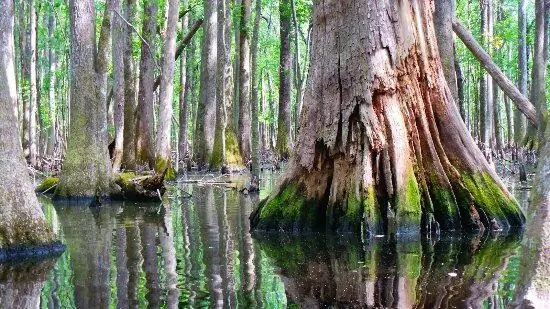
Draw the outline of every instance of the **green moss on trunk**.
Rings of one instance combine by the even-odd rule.
[[[421,198],[419,187],[412,168],[407,175],[406,179],[405,186],[398,191],[394,198],[396,211],[396,221],[395,230],[389,229],[389,233],[405,234],[414,233],[419,233],[420,231],[422,213]]]
[[[462,182],[471,195],[476,208],[485,226],[490,226],[490,221],[494,219],[498,223],[501,228],[514,227],[522,227],[526,219],[514,199],[510,196],[506,195],[501,188],[488,173],[484,172],[471,174],[465,173],[461,174]]]

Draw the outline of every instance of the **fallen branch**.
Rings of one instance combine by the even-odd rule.
[[[453,30],[474,56],[481,64],[486,71],[490,74],[493,79],[511,100],[515,102],[518,108],[527,118],[532,125],[537,126],[538,122],[535,107],[531,103],[515,86],[504,74],[492,60],[490,56],[476,41],[470,32],[464,27],[460,23],[456,17],[453,17],[452,26],[453,26]]]

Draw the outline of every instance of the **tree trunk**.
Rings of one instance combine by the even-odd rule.
[[[444,77],[435,39],[431,2],[405,1],[372,2],[364,0],[357,2],[331,0],[315,3],[311,65],[300,131],[293,156],[287,171],[280,181],[282,185],[250,216],[255,229],[311,230],[320,229],[346,231],[369,234],[402,234],[446,230],[489,230],[496,223],[503,228],[523,225],[524,217],[519,207],[474,143],[459,115]],[[358,27],[371,30],[358,32]],[[389,14],[375,14],[381,11]]]
[[[36,26],[37,22],[36,5],[35,0],[31,0],[29,3],[30,18],[29,29],[29,52],[30,60],[29,64],[30,74],[29,73],[30,81],[29,86],[30,90],[29,111],[29,162],[31,166],[37,166],[37,140],[36,136],[37,130],[37,71],[36,67],[37,63],[37,31]]]
[[[21,146],[17,120],[17,114],[14,108],[16,106],[17,96],[14,56],[14,3],[10,0],[1,0],[0,5],[0,135],[3,139],[0,143],[0,193],[1,197],[0,203],[0,249],[5,249],[11,246],[41,246],[48,245],[54,242],[56,237],[46,220],[37,199],[28,173]]]
[[[29,101],[30,99],[29,89],[30,77],[30,69],[29,65],[30,59],[28,55],[29,46],[28,23],[27,13],[28,1],[22,1],[19,6],[18,16],[20,29],[19,28],[21,61],[21,80],[20,84],[22,104],[22,111],[23,115],[22,120],[22,127],[21,131],[23,151],[24,157],[28,159],[29,155],[29,135],[30,107]]]
[[[527,96],[527,80],[528,76],[527,69],[527,44],[526,40],[527,32],[527,23],[526,10],[527,0],[520,0],[518,6],[518,83],[518,88],[522,95]],[[514,114],[514,134],[515,148],[520,147],[524,138],[526,121],[525,117],[516,106]]]
[[[119,172],[121,168],[123,156],[123,152],[128,150],[124,148],[124,143],[125,119],[124,115],[125,99],[125,76],[124,67],[125,39],[126,25],[123,19],[115,13],[112,29],[113,77],[113,113],[115,134],[114,147],[112,155],[112,168],[115,173]],[[113,0],[113,9],[120,14],[123,6],[121,2],[126,0]]]
[[[195,155],[200,168],[211,162],[213,149],[216,120],[216,94],[217,52],[217,0],[213,1],[204,1],[205,22],[203,29],[203,37],[201,59],[200,86],[200,95],[197,110],[197,122],[195,134]]]
[[[55,156],[55,149],[57,145],[57,112],[55,91],[57,86],[56,81],[57,60],[54,42],[55,42],[54,31],[56,25],[53,10],[49,12],[48,21],[48,27],[49,45],[48,43],[49,81],[48,97],[49,105],[49,113],[50,125],[49,136],[46,154],[49,158]]]
[[[548,176],[550,172],[550,127],[547,126],[545,135],[544,136],[545,140],[539,152],[540,155],[533,183],[533,190],[528,208],[529,214],[526,232],[526,237],[530,240],[524,244],[523,255],[520,260],[520,276],[516,285],[515,297],[516,303],[512,304],[515,308],[544,308],[550,301],[547,285],[550,269],[548,266],[550,262],[550,223],[550,182]],[[523,305],[518,304],[523,301]]]
[[[241,73],[240,68],[240,40],[241,24],[240,19],[234,23],[234,50],[234,63],[233,70],[234,74],[233,93],[233,120],[233,124],[236,129],[235,134],[240,133],[238,132],[239,126],[239,106],[240,102],[239,98],[240,76]],[[240,8],[242,4],[242,0],[234,0],[234,4],[236,9]],[[239,139],[236,144],[240,145]]]
[[[186,54],[186,78],[182,108],[180,111],[180,133],[179,131],[180,139],[179,141],[180,145],[180,156],[183,154],[182,168],[187,168],[187,164],[189,161],[191,154],[189,147],[188,136],[188,129],[190,121],[189,120],[194,116],[192,112],[192,102],[194,78],[194,73],[193,71],[194,67],[192,60],[195,54],[195,42],[191,41],[189,44],[189,48]],[[178,172],[183,173],[182,169]]]
[[[547,114],[547,110],[545,92],[546,62],[544,53],[545,20],[545,0],[535,0],[535,33],[533,57],[532,79],[530,93],[530,99],[537,111],[537,117],[539,124],[539,137],[537,134],[537,129],[534,125],[529,125],[527,131],[525,139],[525,144],[532,148],[536,148],[538,138],[542,138],[542,134],[544,133],[544,118]]]
[[[210,163],[210,168],[214,170],[219,170],[226,162],[227,155],[226,150],[226,139],[227,117],[226,100],[229,99],[226,95],[227,82],[229,82],[226,70],[230,64],[229,60],[230,52],[228,31],[229,27],[229,15],[225,15],[227,11],[226,6],[228,5],[227,0],[218,0],[217,12],[218,16],[217,31],[217,54],[216,107],[216,116],[214,140],[212,157]]]
[[[260,168],[259,135],[259,124],[258,126],[259,118],[258,111],[259,95],[260,73],[258,69],[258,55],[259,33],[261,14],[261,0],[256,0],[255,14],[252,39],[251,58],[252,84],[251,116],[252,118],[251,124],[252,142],[252,154],[251,177],[252,179],[251,184],[251,188],[259,190]]]
[[[70,18],[70,38],[71,42],[70,59],[71,72],[70,87],[70,123],[67,150],[61,173],[60,182],[56,189],[55,194],[58,198],[97,199],[115,193],[115,189],[108,155],[106,97],[106,79],[108,55],[108,44],[110,36],[110,16],[112,1],[107,1],[99,39],[96,52],[94,1],[90,0],[70,1],[69,2]]]
[[[480,95],[483,99],[481,100],[482,104],[481,116],[482,130],[481,135],[482,149],[490,164],[492,161],[492,155],[491,150],[494,146],[494,131],[493,86],[493,79],[484,71],[482,82],[484,86],[480,88]],[[493,36],[493,9],[492,0],[482,1],[481,18],[481,30],[483,41],[483,45],[490,56],[492,53],[491,43]]]
[[[454,66],[456,74],[457,93],[458,97],[458,101],[456,102],[459,108],[461,117],[465,123],[467,120],[467,111],[468,111],[465,100],[464,95],[464,79],[462,70],[460,64],[456,55],[456,46],[454,46]]]
[[[433,18],[439,53],[443,68],[444,75],[451,91],[454,101],[458,106],[459,102],[456,71],[455,65],[454,38],[452,30],[452,19],[455,14],[455,0],[435,0],[435,9]]]
[[[165,42],[163,53],[162,68],[159,101],[159,114],[157,131],[156,136],[156,152],[155,171],[161,175],[171,170],[171,127],[173,110],[172,108],[174,81],[174,71],[176,47],[176,37],[179,8],[179,0],[168,0],[168,15]],[[168,177],[172,176],[170,172]]]
[[[240,151],[245,163],[251,159],[251,132],[250,97],[251,92],[250,57],[250,47],[249,43],[250,37],[249,21],[251,16],[251,0],[242,0],[241,6],[240,33],[239,74],[239,123],[238,127],[239,145]]]
[[[154,74],[155,68],[155,61],[153,57],[155,52],[154,47],[155,37],[157,30],[157,1],[153,0],[147,0],[144,11],[144,19],[142,31],[142,37],[146,40],[141,45],[140,73],[139,78],[138,106],[136,120],[137,126],[135,138],[136,148],[136,160],[138,164],[148,164],[150,168],[154,168],[154,143],[153,139],[154,131],[154,94],[153,85],[155,78]]]
[[[185,99],[188,85],[187,86],[188,80],[187,79],[188,75],[187,60],[188,55],[186,50],[183,50],[180,59],[180,77],[179,84],[180,82],[179,94],[179,109],[178,152],[179,157],[178,168],[179,166],[178,174],[184,174],[187,166],[187,131],[188,103]],[[189,22],[189,14],[185,14],[182,20],[181,25],[182,34],[188,30]],[[184,8],[188,8],[188,1],[186,0],[181,3]]]
[[[280,37],[281,41],[280,48],[280,55],[279,76],[280,80],[279,91],[279,115],[278,120],[277,143],[276,147],[277,153],[281,158],[285,159],[289,157],[292,146],[291,111],[291,104],[292,80],[291,76],[292,72],[291,49],[291,20],[292,16],[290,0],[279,0],[280,24]]]
[[[128,170],[135,170],[136,164],[136,148],[135,143],[136,121],[135,114],[137,105],[136,98],[136,79],[135,64],[133,54],[133,42],[134,32],[130,25],[125,23],[124,52],[124,127],[124,139],[122,167]],[[127,22],[133,24],[136,19],[136,0],[124,0],[124,15]]]

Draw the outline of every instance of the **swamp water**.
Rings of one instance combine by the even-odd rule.
[[[168,203],[163,207],[158,203],[111,203],[95,208],[76,206],[55,206],[46,198],[41,199],[47,217],[58,232],[67,249],[59,258],[38,262],[0,265],[0,308],[151,308],[204,307],[321,308],[325,307],[348,308],[505,308],[513,301],[515,285],[520,275],[519,266],[522,253],[522,235],[513,234],[461,235],[447,235],[434,239],[401,239],[395,242],[381,236],[364,243],[344,236],[311,236],[303,237],[250,235],[248,216],[259,200],[218,186],[180,185],[168,188]],[[271,189],[274,177],[266,175],[267,186],[262,193],[263,198]]]

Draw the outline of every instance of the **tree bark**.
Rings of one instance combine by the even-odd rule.
[[[524,217],[519,207],[475,144],[463,122],[445,80],[438,53],[432,16],[433,2],[399,1],[375,2],[364,0],[358,2],[330,0],[315,3],[312,42],[312,58],[300,131],[293,156],[279,187],[259,207],[251,216],[252,228],[297,231],[322,229],[353,232],[370,235],[385,234],[406,234],[444,230],[478,230],[491,229],[494,221],[503,228],[523,225]],[[358,27],[371,30],[359,32]],[[389,14],[375,14],[381,11]]]
[[[1,197],[0,202],[0,250],[15,246],[41,246],[53,244],[56,237],[46,220],[37,199],[29,176],[20,141],[16,109],[17,94],[14,57],[14,5],[12,0],[1,0],[0,5],[0,135],[2,139],[0,143],[0,188]]]
[[[136,16],[136,0],[123,0],[125,4],[124,7],[124,15],[126,20],[129,24],[125,23],[123,55],[124,67],[124,128],[123,149],[122,168],[129,170],[135,170],[136,166],[136,146],[135,142],[136,124],[136,118],[135,116],[137,104],[136,97],[136,76],[134,59],[133,54],[133,41],[134,33],[131,24],[133,24]]]
[[[124,115],[125,99],[125,85],[124,62],[126,24],[118,15],[113,17],[114,19],[112,31],[113,77],[113,113],[115,134],[114,147],[111,160],[114,173],[120,172],[123,156],[123,152],[128,150],[124,148],[124,143],[125,119]],[[113,0],[113,8],[115,12],[121,13],[123,7],[121,2],[126,0]]]
[[[238,131],[239,141],[239,147],[245,163],[251,159],[251,132],[250,97],[251,92],[250,57],[250,30],[249,24],[251,16],[251,0],[242,0],[241,7],[240,30],[239,67],[239,119]]]
[[[136,160],[138,164],[148,164],[149,168],[154,168],[154,142],[153,138],[154,132],[154,79],[155,61],[153,57],[155,50],[155,46],[154,41],[157,30],[157,1],[153,0],[148,0],[145,5],[144,14],[144,19],[142,32],[145,42],[141,42],[141,52],[138,99],[138,104],[136,120],[137,126],[135,138],[136,142]]]
[[[178,152],[179,157],[178,168],[179,166],[178,174],[185,174],[187,163],[186,155],[187,157],[187,131],[188,103],[185,99],[188,83],[187,76],[188,78],[187,57],[187,51],[184,50],[180,58],[180,63],[179,98],[179,109]],[[187,13],[183,17],[181,24],[181,28],[182,34],[189,29],[189,17]],[[188,8],[188,0],[184,0],[181,5],[185,8]]]
[[[30,79],[29,84],[30,91],[29,110],[30,114],[29,115],[29,162],[31,166],[37,166],[37,140],[36,136],[37,130],[37,70],[36,66],[37,64],[37,31],[36,27],[37,21],[36,5],[35,0],[31,0],[29,3],[30,24],[29,22],[29,54],[30,58],[29,65],[30,74],[29,75]]]
[[[96,51],[94,0],[89,0],[69,1],[70,33],[71,48],[70,53],[70,120],[69,135],[65,160],[61,171],[60,182],[56,189],[55,194],[57,198],[74,198],[87,200],[91,197],[94,202],[98,199],[116,193],[108,154],[106,104],[106,90],[108,51],[108,44],[110,37],[110,16],[112,1],[107,0],[100,35]]]
[[[471,34],[461,25],[457,19],[453,19],[453,30],[462,41],[468,48],[484,68],[494,79],[498,85],[515,104],[533,125],[537,125],[538,123],[535,109],[533,105],[514,85],[502,72],[491,59],[489,55],[479,46]]]
[[[454,38],[452,30],[452,19],[455,14],[455,0],[435,0],[434,20],[434,24],[438,47],[439,53],[443,68],[444,75],[452,94],[455,103],[458,105],[459,103],[457,80],[455,65]]]
[[[197,122],[195,134],[195,154],[199,167],[203,167],[211,162],[213,149],[216,120],[216,92],[217,54],[217,25],[218,21],[217,4],[218,0],[204,1],[205,20],[203,30],[203,37],[201,59],[200,86],[200,94],[197,111]]]
[[[227,15],[227,0],[218,0],[218,4],[217,8],[218,12],[217,35],[217,54],[216,107],[216,121],[212,157],[210,163],[210,168],[214,170],[218,170],[227,162],[226,139],[227,117],[227,104],[226,100],[231,98],[226,96],[226,90],[229,82],[227,69],[231,68],[229,59],[230,55],[230,47],[228,43],[230,39],[228,35],[230,26],[229,21],[229,15]]]
[[[160,87],[159,104],[159,114],[157,132],[156,134],[155,171],[160,174],[164,174],[171,169],[171,127],[173,110],[172,109],[173,92],[175,56],[176,50],[176,37],[179,8],[179,0],[168,0],[168,15],[164,51],[163,49],[162,76]]]
[[[291,42],[291,20],[292,16],[290,0],[279,0],[280,24],[280,53],[279,76],[280,80],[279,91],[279,111],[277,137],[277,146],[276,144],[277,153],[281,158],[285,159],[289,157],[292,146],[291,105],[292,79]]]
[[[57,117],[56,96],[55,92],[57,84],[56,76],[57,64],[57,60],[54,42],[55,42],[54,30],[56,25],[53,10],[48,13],[48,39],[48,43],[49,81],[48,97],[49,105],[49,115],[50,123],[49,136],[46,153],[49,158],[54,156],[56,147],[58,143],[57,140]]]
[[[530,99],[537,111],[536,114],[539,126],[538,135],[537,134],[537,127],[532,125],[528,126],[524,144],[528,145],[532,148],[536,148],[538,140],[542,140],[542,136],[544,132],[544,123],[547,112],[545,89],[546,65],[546,61],[544,53],[545,31],[546,24],[545,21],[545,0],[535,0],[535,32],[533,58],[532,79],[530,93]]]
[[[251,115],[252,117],[251,126],[252,140],[252,144],[251,187],[259,190],[260,169],[259,132],[259,117],[258,113],[259,95],[260,73],[258,69],[258,55],[259,33],[261,14],[262,14],[261,7],[261,0],[256,0],[254,24],[253,29],[251,55],[252,85]]]
[[[527,23],[526,10],[527,0],[520,0],[518,4],[518,83],[518,87],[519,91],[523,96],[527,96],[527,80],[528,76],[527,69],[527,43],[526,39],[527,35]],[[526,120],[524,115],[523,115],[518,107],[516,106],[514,116],[514,139],[516,148],[521,146],[525,133]]]
[[[194,78],[193,66],[192,61],[195,54],[195,44],[193,40],[189,44],[189,48],[186,54],[186,78],[182,108],[180,111],[180,141],[179,139],[180,147],[180,160],[182,159],[181,155],[183,154],[183,160],[181,163],[179,173],[183,173],[182,168],[187,168],[187,164],[189,161],[191,154],[189,147],[188,136],[188,127],[190,122],[189,120],[193,115],[191,111],[192,109],[192,101]]]

